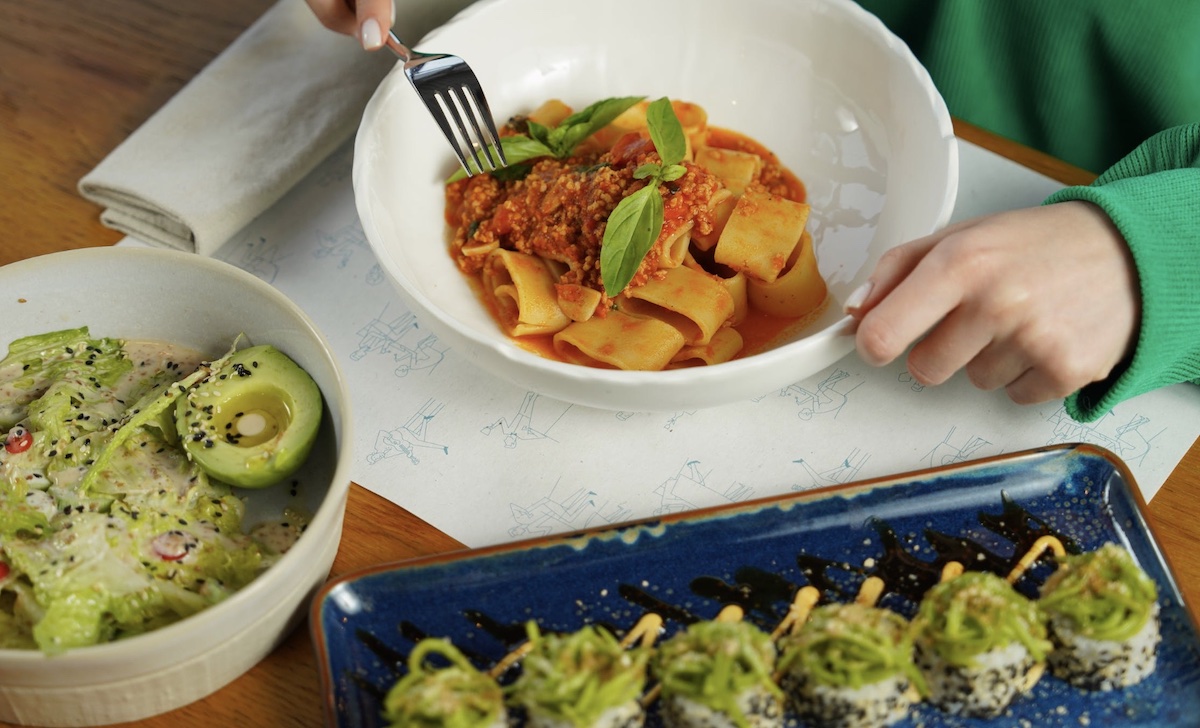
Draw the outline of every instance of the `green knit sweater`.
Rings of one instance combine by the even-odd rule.
[[[1067,398],[1067,411],[1078,420],[1094,420],[1125,399],[1162,386],[1185,381],[1200,382],[1200,0],[858,0],[906,41],[928,69],[952,115],[1090,170],[1105,170],[1091,186],[1066,188],[1047,199],[1046,203],[1085,199],[1105,209],[1129,244],[1138,270],[1143,309],[1136,348],[1131,358],[1106,381],[1093,384]]]

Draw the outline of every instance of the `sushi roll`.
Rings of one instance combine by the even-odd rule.
[[[712,728],[764,728],[782,725],[784,695],[773,679],[776,659],[776,648],[769,635],[749,622],[713,620],[694,623],[660,644],[652,664],[652,671],[661,686],[661,714],[666,728],[703,726]]]
[[[967,572],[936,585],[925,595],[913,620],[914,659],[925,680],[930,701],[944,711],[957,715],[986,718],[997,717],[1019,696],[1033,687],[1044,671],[1046,656],[1052,648],[1038,604],[1018,592],[1003,578],[987,572]]]
[[[428,638],[417,643],[408,658],[408,672],[385,694],[383,714],[389,726],[409,728],[502,728],[507,725],[507,712],[502,688],[493,678],[477,669],[448,640]],[[430,665],[426,660],[436,656],[448,665],[437,667]]]
[[[610,631],[598,626],[589,626],[569,634],[542,634],[535,623],[528,624],[529,639],[528,650],[521,663],[521,673],[510,687],[510,703],[524,710],[528,726],[535,728],[635,728],[644,724],[645,712],[640,701],[645,688],[649,651],[641,647],[623,647]]]
[[[1052,674],[1079,687],[1096,690],[1110,690],[1137,684],[1155,670],[1160,636],[1156,585],[1124,548],[1110,543],[1092,552],[1060,558],[1058,569],[1047,579],[1040,593],[1039,605],[1047,617],[1049,633],[1055,647],[1047,659]]]
[[[924,689],[924,682],[913,661],[908,621],[891,610],[859,603],[825,605],[816,608],[799,630],[784,637],[780,645],[780,682],[794,711],[809,724],[818,726],[855,727],[888,726],[907,716],[909,710]]]

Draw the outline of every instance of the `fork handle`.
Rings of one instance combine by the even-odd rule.
[[[414,54],[412,50],[406,46],[390,27],[388,28],[386,37],[384,43],[393,53],[406,63],[411,60]],[[344,4],[353,12],[357,13],[357,4],[356,0],[344,0]]]
[[[398,57],[404,62],[407,63],[413,59],[414,52],[406,46],[394,32],[389,29],[385,41],[385,45]]]

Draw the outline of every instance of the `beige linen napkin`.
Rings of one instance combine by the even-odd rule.
[[[79,182],[81,195],[103,206],[101,222],[145,242],[211,255],[244,226],[269,207],[356,131],[365,103],[397,59],[388,50],[366,53],[355,39],[324,29],[303,0],[281,0]],[[405,39],[420,37],[469,3],[465,0],[398,0],[396,30]]]

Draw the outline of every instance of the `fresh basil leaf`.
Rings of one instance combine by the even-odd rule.
[[[557,128],[563,131],[556,153],[561,157],[569,156],[580,143],[610,123],[628,108],[641,101],[643,97],[621,97],[605,99],[594,103],[584,109],[569,116],[561,122]]]
[[[633,97],[621,97],[609,98],[598,101],[567,117],[558,125],[562,127],[573,127],[582,125],[589,129],[587,136],[595,132],[610,123],[626,110],[644,99],[644,95]]]
[[[602,242],[601,253],[601,275],[606,294],[611,297],[620,293],[634,277],[643,259],[657,239],[663,225],[664,205],[656,184],[652,183],[624,198],[609,216]]]
[[[564,139],[566,135],[567,129],[561,126],[550,129],[546,143],[556,157],[563,158],[569,155],[571,149],[566,146]]]
[[[686,167],[680,164],[673,164],[663,169],[662,169],[658,175],[662,182],[669,182],[674,181],[682,177],[687,172]]]
[[[551,149],[541,142],[523,135],[512,135],[499,138],[509,168],[529,160],[552,155]],[[466,178],[466,170],[460,169],[448,178],[447,183],[454,182]],[[468,165],[474,166],[473,161],[468,158]]]
[[[550,139],[551,129],[544,125],[529,119],[526,123],[528,130],[528,136],[544,144],[548,147],[552,147]]]
[[[501,144],[510,167],[537,157],[552,156],[562,159],[568,157],[579,143],[601,129],[626,110],[645,97],[610,98],[598,101],[571,115],[552,128],[529,119],[524,121],[529,135],[514,135],[501,138]],[[491,172],[500,179],[520,178],[529,172],[525,170],[516,172],[516,178],[503,173]],[[458,170],[446,182],[453,182],[466,178],[466,170]],[[468,165],[475,166],[469,159]]]
[[[648,177],[657,177],[661,175],[663,170],[661,165],[657,163],[645,163],[637,168],[632,176],[636,179],[644,179]]]
[[[665,167],[682,162],[686,155],[686,137],[668,98],[663,97],[651,103],[647,111],[647,122],[651,138]]]
[[[513,165],[513,164],[491,171],[489,174],[501,182],[516,181],[523,179],[531,172],[534,163],[530,161]]]

